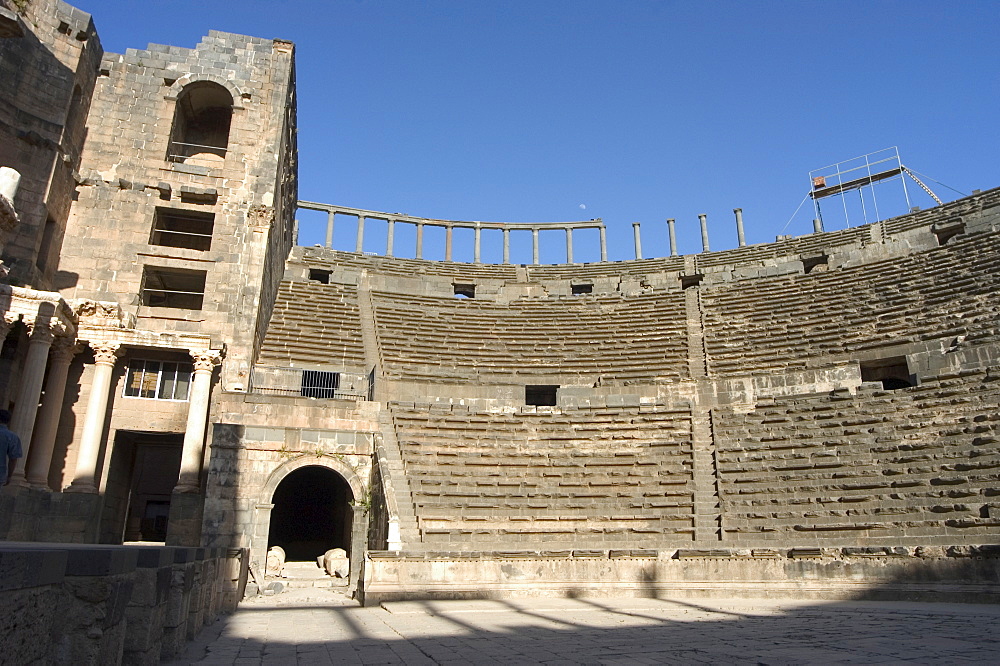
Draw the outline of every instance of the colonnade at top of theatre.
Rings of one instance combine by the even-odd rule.
[[[452,261],[453,233],[454,228],[474,230],[473,263],[481,263],[481,250],[482,230],[499,230],[503,232],[503,264],[510,264],[510,231],[530,231],[532,235],[532,264],[540,264],[540,248],[539,231],[562,230],[565,234],[567,263],[573,263],[574,242],[572,231],[578,229],[597,229],[599,233],[600,253],[601,261],[608,261],[606,231],[603,221],[599,218],[583,221],[552,223],[508,223],[444,220],[386,213],[305,201],[298,201],[298,208],[326,212],[327,216],[325,247],[332,248],[336,215],[357,217],[356,253],[363,252],[365,222],[370,219],[385,221],[388,225],[385,256],[394,256],[395,224],[400,223],[412,225],[416,228],[415,258],[423,259],[423,234],[425,226],[445,228],[445,261]]]
[[[579,229],[595,229],[599,230],[600,262],[608,262],[606,229],[601,217],[585,221],[550,223],[510,223],[443,220],[380,212],[313,202],[298,201],[298,209],[326,212],[327,218],[324,246],[332,249],[336,214],[357,218],[356,253],[363,253],[365,224],[368,219],[380,220],[388,223],[385,256],[394,257],[395,225],[399,223],[412,225],[416,228],[415,258],[423,259],[423,230],[426,226],[445,228],[445,261],[452,261],[453,233],[454,228],[474,230],[473,263],[481,263],[481,250],[482,230],[498,230],[503,232],[503,264],[510,264],[510,231],[530,231],[532,235],[532,264],[540,264],[539,231],[564,231],[567,263],[574,263],[574,248],[573,231]],[[678,256],[674,219],[667,219],[670,256]],[[635,259],[643,259],[639,222],[632,222]],[[738,241],[740,248],[746,245],[741,208],[733,210],[736,219]],[[706,215],[699,215],[703,251],[710,251]],[[816,233],[823,231],[821,221],[813,220]]]

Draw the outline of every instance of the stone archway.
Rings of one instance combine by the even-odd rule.
[[[296,482],[296,472],[306,472],[305,476],[299,474],[300,479],[308,479],[310,467],[323,471],[320,475],[311,474],[322,479],[322,474],[337,475],[344,486],[343,524],[350,525],[349,538],[351,567],[349,588],[352,592],[356,589],[367,543],[368,512],[355,509],[354,502],[367,496],[367,486],[351,467],[339,459],[325,456],[303,455],[287,461],[272,472],[260,491],[254,513],[253,533],[251,539],[251,561],[257,562],[262,572],[269,540],[272,515],[275,508],[275,496],[284,481]]]
[[[350,508],[355,498],[343,477],[326,467],[316,466],[305,466],[291,472],[278,484],[273,496],[267,547],[280,546],[284,551],[288,562],[313,562],[327,551],[334,548],[341,548],[350,553],[351,541],[351,523],[353,516]]]

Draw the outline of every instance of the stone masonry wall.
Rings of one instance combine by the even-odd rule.
[[[13,284],[28,285],[45,290],[52,289],[57,257],[63,241],[82,151],[87,134],[85,125],[99,62],[103,51],[89,15],[59,0],[33,0],[20,5],[4,2],[12,11],[16,8],[24,36],[0,38],[0,166],[12,167],[22,175],[14,205],[20,214],[20,224],[6,244],[3,261],[12,270],[9,279]]]

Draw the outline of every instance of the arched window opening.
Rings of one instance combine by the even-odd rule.
[[[177,100],[167,160],[201,166],[217,166],[224,160],[227,149],[233,110],[233,97],[223,86],[210,82],[195,82],[185,87]]]

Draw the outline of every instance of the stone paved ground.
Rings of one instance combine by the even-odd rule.
[[[328,589],[304,589],[244,602],[236,613],[205,629],[176,664],[554,664],[667,664],[730,663],[770,664],[841,663],[916,664],[1000,663],[1000,606],[898,602],[847,602],[696,599],[524,599],[505,601],[441,601],[388,603],[379,608],[361,608]]]

